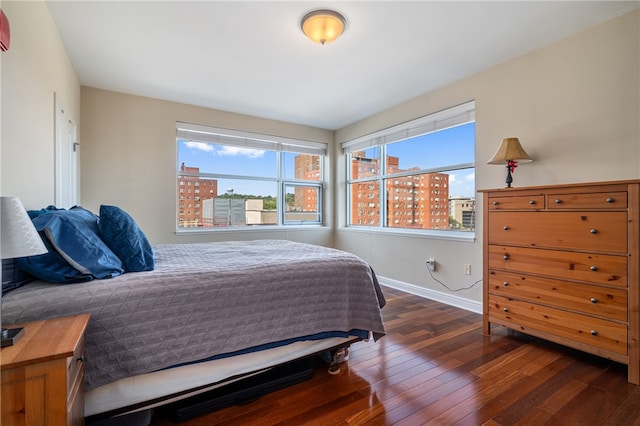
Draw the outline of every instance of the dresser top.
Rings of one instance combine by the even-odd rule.
[[[507,187],[488,189],[480,189],[477,191],[481,193],[486,192],[504,192],[506,193],[511,192],[535,190],[564,189],[587,188],[597,186],[610,186],[621,185],[636,184],[640,183],[640,179],[632,179],[630,180],[606,181],[597,182],[577,183],[564,184],[544,185],[520,187]]]

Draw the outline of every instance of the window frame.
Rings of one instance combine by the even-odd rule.
[[[287,210],[282,210],[280,219],[283,225],[303,225],[316,224],[321,225],[323,216],[322,214],[323,210],[323,182],[321,181],[317,182],[300,180],[283,180],[282,185],[283,200],[286,204],[286,187],[301,188],[316,188],[316,212],[309,212],[309,214],[315,214],[318,220],[314,221],[304,221],[289,219],[287,217]]]
[[[213,127],[180,122],[176,122],[176,194],[175,221],[176,233],[236,231],[241,232],[259,229],[279,228],[287,226],[324,226],[324,214],[323,210],[324,200],[325,173],[324,168],[326,163],[327,149],[327,143],[316,142]],[[260,182],[274,182],[276,189],[276,224],[252,225],[245,223],[241,225],[187,227],[182,225],[180,213],[181,193],[187,185],[181,185],[181,180],[184,176],[210,180],[248,180]],[[179,151],[180,143],[189,141],[221,146],[239,147],[271,151],[275,153],[277,173],[275,177],[267,176],[205,172],[189,172],[181,170]],[[316,220],[286,220],[286,188],[291,186],[298,187],[302,186],[315,188],[317,192],[317,203]],[[296,154],[309,154],[318,156],[319,168],[318,180],[309,180],[297,178],[286,178],[284,156],[291,153]],[[219,191],[213,199],[219,198]],[[245,204],[245,219],[247,210]]]
[[[345,186],[346,210],[345,227],[350,230],[370,232],[397,233],[404,233],[414,235],[426,235],[438,238],[475,239],[476,226],[469,230],[416,228],[406,227],[396,227],[388,223],[391,219],[388,215],[388,203],[398,203],[387,190],[387,185],[395,180],[412,176],[433,173],[444,173],[448,174],[460,170],[471,169],[475,170],[475,139],[474,143],[474,161],[470,162],[448,164],[441,166],[401,171],[390,174],[387,163],[387,146],[393,143],[400,142],[436,132],[471,123],[475,123],[475,101],[470,101],[463,104],[456,106],[367,135],[352,140],[346,141],[341,144],[345,158],[346,168],[346,182]],[[354,195],[352,191],[354,184],[370,183],[377,186],[377,196],[379,216],[377,223],[373,224],[363,224],[353,223],[353,211]],[[378,167],[377,175],[353,179],[352,174],[352,161],[354,152],[366,150],[372,148],[376,148]],[[450,216],[451,195],[450,193],[447,208],[447,224]],[[475,179],[474,181],[474,207],[475,205]]]

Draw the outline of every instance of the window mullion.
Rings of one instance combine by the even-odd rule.
[[[403,172],[395,173],[381,176],[384,178],[394,178],[412,176],[423,174],[440,173],[458,170],[470,168],[474,167],[474,163],[465,163],[463,164],[457,164],[449,166],[430,169],[420,169]]]
[[[286,209],[285,191],[283,179],[283,171],[284,163],[282,160],[283,152],[280,148],[277,153],[277,180],[278,180],[276,200],[276,209],[277,225],[282,226],[284,222],[284,216]]]
[[[384,228],[387,216],[387,211],[388,199],[386,188],[384,184],[385,183],[383,177],[386,174],[387,166],[386,143],[380,146],[380,174],[378,178],[379,196],[379,216],[378,227]]]

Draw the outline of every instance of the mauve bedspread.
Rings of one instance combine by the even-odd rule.
[[[163,245],[155,246],[156,266],[155,271],[128,273],[112,279],[65,285],[52,284],[36,281],[9,293],[2,298],[3,325],[84,313],[92,314],[86,336],[86,391],[112,381],[267,343],[328,331],[368,330],[377,339],[385,333],[380,311],[385,302],[374,274],[363,260],[346,252],[313,245],[279,240]]]

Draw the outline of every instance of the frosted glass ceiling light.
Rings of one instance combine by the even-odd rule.
[[[315,10],[305,15],[302,19],[301,24],[301,28],[304,34],[310,39],[315,42],[323,45],[332,42],[341,35],[344,31],[346,23],[344,16],[337,12],[330,10]]]

